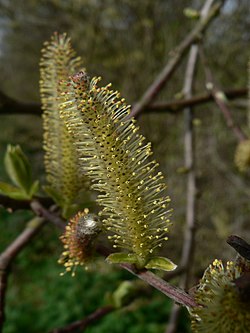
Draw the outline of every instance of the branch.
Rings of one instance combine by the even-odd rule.
[[[196,181],[195,158],[195,138],[193,126],[193,111],[191,107],[186,107],[184,110],[184,123],[185,127],[184,138],[184,151],[185,167],[188,171],[187,180],[186,203],[186,221],[184,237],[181,260],[181,266],[186,267],[186,270],[180,282],[180,286],[186,290],[188,289],[194,257],[195,241],[196,225],[195,221],[196,213]],[[186,71],[184,79],[183,91],[186,98],[190,98],[192,97],[194,81],[197,65],[199,48],[197,44],[193,44],[189,52],[189,56],[186,68]],[[171,314],[168,326],[167,327],[166,333],[176,333],[177,325],[180,313],[180,307],[176,304],[174,304]],[[201,18],[205,18],[208,14],[215,0],[206,0],[206,1],[201,11]]]
[[[26,227],[23,231],[4,251],[0,256],[0,331],[2,330],[5,317],[4,311],[5,303],[5,298],[7,286],[7,282],[10,266],[13,261],[20,252],[30,241],[39,231],[45,223],[45,219],[43,218],[35,217],[28,223]]]
[[[193,260],[194,252],[195,233],[196,229],[195,223],[196,209],[196,181],[195,158],[195,141],[193,129],[193,112],[191,108],[186,108],[184,111],[185,121],[184,148],[185,168],[189,171],[187,176],[186,213],[186,228],[184,236],[184,241],[182,251],[181,265],[187,268],[182,283],[184,290],[188,288],[190,273]],[[198,45],[193,45],[191,49],[187,67],[184,85],[184,92],[187,97],[190,97],[192,94],[192,88],[194,80],[196,66],[197,62],[198,52]]]
[[[50,333],[69,333],[74,332],[80,330],[82,332],[91,324],[95,322],[111,312],[115,310],[115,308],[113,306],[109,305],[110,306],[105,306],[101,308],[98,309],[88,316],[82,320],[79,320],[72,323],[62,328],[52,330]]]
[[[131,273],[155,288],[178,303],[185,306],[190,307],[198,306],[197,305],[194,299],[184,291],[183,290],[171,285],[153,273],[147,270],[139,272],[131,265],[127,264],[120,264],[119,266],[127,270]]]
[[[3,195],[0,194],[0,206],[2,206],[8,210],[13,211],[21,209],[30,210],[30,208],[31,200],[19,200],[11,198],[7,196]],[[34,199],[39,201],[43,206],[47,208],[51,206],[54,203],[52,199],[48,197],[34,197]]]
[[[202,62],[203,65],[206,78],[206,86],[207,88],[211,93],[213,97],[215,102],[221,111],[226,121],[227,126],[230,128],[239,141],[243,141],[247,139],[247,137],[240,127],[239,125],[235,124],[230,110],[224,98],[223,92],[215,85],[215,82],[211,71],[208,65],[208,63],[204,53],[204,50],[200,47],[199,51]]]
[[[37,215],[44,218],[55,225],[62,230],[64,230],[66,225],[64,220],[59,216],[54,213],[50,210],[46,209],[39,201],[35,200],[31,202],[30,206],[31,208],[35,213]]]
[[[209,92],[207,92],[190,98],[178,100],[174,100],[166,102],[158,102],[145,106],[145,112],[168,112],[176,114],[178,112],[182,111],[186,107],[191,107],[210,102],[214,100],[213,95]],[[0,91],[0,115],[19,114],[19,115],[28,114],[39,116],[41,116],[42,112],[41,105],[38,103],[34,103],[30,102],[24,103],[10,98]],[[240,88],[238,89],[229,89],[222,91],[228,99],[235,99],[241,97],[247,96],[247,88]],[[4,104],[4,99],[8,99],[12,101],[8,105]]]
[[[31,114],[40,115],[42,112],[40,103],[32,102],[25,102],[17,101],[14,99],[8,96],[0,90],[0,114],[27,114]]]
[[[175,114],[178,112],[182,111],[184,108],[189,107],[193,107],[213,101],[214,101],[214,98],[211,92],[207,92],[209,93],[204,93],[193,97],[179,100],[175,100],[167,102],[159,102],[148,105],[145,109],[146,112],[167,112]],[[238,89],[228,89],[223,91],[223,93],[227,98],[228,99],[235,99],[239,97],[242,97],[247,96],[248,91],[247,88],[242,88]]]
[[[146,106],[150,104],[154,100],[161,90],[165,84],[171,77],[183,58],[190,46],[199,39],[201,34],[205,32],[211,22],[218,14],[224,2],[225,1],[220,1],[213,6],[206,17],[201,17],[197,24],[194,28],[179,45],[176,49],[171,52],[171,57],[169,61],[163,70],[159,74],[153,83],[149,87],[141,98],[132,109],[130,116],[134,117],[144,110]]]

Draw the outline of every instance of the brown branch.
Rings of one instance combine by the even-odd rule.
[[[169,61],[165,67],[156,78],[155,80],[149,87],[141,98],[132,109],[130,116],[134,117],[144,110],[146,106],[150,104],[156,97],[159,93],[167,81],[171,78],[173,74],[191,45],[199,39],[202,33],[204,33],[213,19],[217,16],[224,2],[225,1],[218,1],[218,3],[213,6],[207,16],[200,19],[194,28],[178,46],[171,53],[171,57]]]
[[[43,218],[35,217],[28,223],[26,227],[20,235],[1,253],[0,258],[0,332],[2,331],[3,325],[5,318],[4,310],[5,304],[5,299],[7,284],[8,275],[11,264],[16,257],[20,252],[30,241],[39,231],[45,223],[45,219]]]
[[[186,271],[183,275],[179,285],[186,290],[188,289],[194,259],[196,224],[196,180],[195,157],[195,137],[193,125],[193,111],[191,107],[186,107],[184,110],[184,153],[185,167],[188,171],[187,178],[186,203],[186,219],[181,261],[181,266],[186,267]],[[193,88],[198,59],[198,55],[199,49],[197,44],[193,44],[189,52],[189,57],[187,62],[186,71],[184,79],[183,91],[185,98],[191,98],[193,93]],[[180,313],[180,307],[176,304],[174,304],[166,331],[166,333],[175,333],[176,331]],[[215,0],[206,0],[201,11],[201,18],[205,18],[208,14]]]
[[[242,130],[240,126],[235,123],[230,110],[227,103],[224,98],[223,92],[216,86],[215,81],[213,77],[212,72],[209,67],[208,64],[204,51],[202,47],[200,47],[199,50],[206,78],[206,86],[208,90],[212,95],[214,99],[215,102],[221,111],[225,119],[227,125],[232,131],[236,137],[239,141],[243,141],[247,139],[247,137],[243,131]]]
[[[75,332],[81,330],[82,333],[90,324],[91,324],[95,322],[116,309],[113,306],[109,305],[98,309],[88,316],[82,320],[79,320],[72,323],[67,326],[50,331],[50,333],[68,333]]]
[[[194,299],[183,290],[174,286],[171,285],[153,273],[147,270],[141,271],[138,272],[132,265],[126,264],[120,264],[119,266],[127,270],[131,273],[155,288],[178,303],[185,306],[190,307],[198,306],[197,305]]]
[[[0,114],[27,114],[31,114],[40,115],[41,113],[41,107],[40,103],[32,102],[24,102],[18,101],[8,96],[0,90]]]
[[[191,268],[192,266],[194,254],[195,235],[196,227],[195,221],[196,213],[196,181],[195,158],[195,140],[193,128],[193,112],[191,108],[186,108],[184,111],[185,122],[184,145],[184,151],[185,167],[188,171],[187,177],[186,212],[186,227],[184,235],[184,239],[182,251],[181,266],[186,267],[186,271],[183,277],[184,277],[181,284],[184,289],[187,289],[189,284]],[[198,51],[198,45],[193,45],[191,49],[186,72],[184,86],[184,94],[189,98],[192,94],[192,90],[194,79],[197,61]]]
[[[185,125],[184,142],[184,151],[185,167],[188,171],[187,178],[186,213],[186,221],[183,244],[182,248],[181,265],[186,268],[179,285],[187,291],[194,257],[196,222],[195,224],[196,208],[196,182],[195,159],[195,146],[193,126],[193,110],[189,107],[184,108],[184,121]],[[192,95],[192,91],[198,55],[198,45],[193,45],[190,50],[186,71],[183,90],[185,97],[190,98]],[[171,313],[168,325],[167,326],[166,333],[175,333],[176,331],[180,313],[180,308],[178,304],[174,304]]]
[[[35,213],[37,215],[44,218],[55,225],[62,230],[64,230],[66,225],[65,221],[58,215],[57,215],[50,210],[46,209],[39,201],[35,200],[33,200],[30,205],[31,208]]]
[[[182,111],[184,108],[189,107],[193,107],[213,101],[214,101],[214,98],[211,92],[207,92],[209,93],[205,93],[188,98],[179,100],[175,100],[167,102],[159,102],[148,105],[145,109],[146,112],[167,112],[175,114],[178,112]],[[241,88],[239,89],[228,89],[223,91],[223,92],[227,99],[235,99],[241,97],[247,96],[247,92],[248,92],[247,88]]]
[[[156,102],[152,104],[145,106],[145,112],[167,112],[177,114],[175,113],[180,112],[186,107],[192,107],[214,101],[213,95],[209,92],[207,93],[203,93],[188,99],[175,100],[164,102]],[[10,100],[14,102],[14,108],[10,102],[7,108],[4,106],[3,99],[4,98],[10,99],[10,98],[0,91],[0,115],[8,114],[17,114],[21,115],[26,114],[30,114],[34,115],[41,116],[42,112],[41,105],[38,103],[23,103],[12,99]],[[227,89],[223,91],[227,99],[236,99],[247,95],[247,88],[240,88],[238,89]]]
[[[8,210],[13,211],[21,209],[27,210],[31,210],[30,209],[31,200],[19,200],[11,198],[7,196],[3,195],[0,194],[0,205]],[[39,201],[43,206],[47,208],[51,206],[54,203],[52,199],[48,197],[34,197],[34,199]]]

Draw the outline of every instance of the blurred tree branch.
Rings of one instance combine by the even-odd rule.
[[[193,107],[197,106],[214,101],[213,93],[208,92],[187,98],[177,100],[158,102],[153,103],[149,105],[145,106],[145,112],[166,112],[175,114],[182,111],[186,107]],[[21,102],[12,98],[8,96],[4,93],[0,91],[0,116],[2,115],[21,114],[19,115],[27,114],[41,116],[42,112],[40,103],[32,102]],[[238,98],[247,96],[247,88],[240,88],[236,89],[226,89],[222,91],[229,100],[237,99]]]
[[[184,153],[185,167],[188,171],[187,178],[186,201],[186,219],[183,244],[182,248],[181,263],[182,266],[186,267],[186,270],[181,278],[179,286],[186,290],[188,289],[191,275],[192,267],[194,260],[196,225],[196,210],[197,206],[196,201],[196,194],[197,190],[196,185],[195,152],[195,137],[193,123],[193,119],[194,117],[192,107],[189,106],[184,109]],[[184,79],[183,91],[185,98],[191,98],[193,94],[193,89],[198,60],[199,48],[197,44],[193,44],[190,49]],[[180,307],[174,303],[169,322],[167,326],[166,333],[175,333],[180,314]],[[201,11],[201,19],[205,19],[214,3],[214,0],[206,0]]]
[[[76,332],[80,330],[82,332],[91,324],[95,322],[116,309],[112,306],[110,305],[99,308],[92,313],[83,319],[81,320],[76,321],[64,327],[52,330],[50,333],[65,333]]]
[[[145,108],[145,112],[169,112],[174,114],[181,111],[185,108],[187,107],[191,107],[200,106],[200,105],[214,101],[214,98],[211,92],[207,92],[209,93],[205,93],[194,96],[188,98],[166,102],[156,102],[152,104],[151,104]],[[238,89],[229,89],[223,90],[223,92],[227,98],[228,99],[238,99],[236,98],[247,96],[247,88],[242,88]]]
[[[21,251],[39,231],[46,221],[45,218],[35,217],[28,222],[26,227],[20,235],[1,253],[0,258],[0,333],[2,330],[5,317],[4,309],[5,305],[5,300],[7,285],[8,276],[11,264],[16,257]]]
[[[208,27],[211,22],[219,13],[221,8],[225,1],[218,1],[211,9],[207,15],[203,17],[201,17],[194,28],[186,37],[170,54],[170,59],[165,67],[159,74],[154,81],[149,87],[141,98],[136,104],[133,108],[130,116],[136,116],[145,109],[145,107],[151,103],[156,97],[169,79],[170,79],[188,50],[191,45],[198,40]]]
[[[28,114],[41,115],[42,113],[41,107],[40,103],[32,102],[24,102],[18,101],[6,95],[4,92],[0,91],[0,115],[7,114]]]
[[[203,48],[200,46],[199,51],[205,74],[206,80],[206,86],[208,91],[210,91],[213,97],[215,102],[221,111],[226,121],[227,126],[230,128],[239,141],[243,141],[247,139],[247,137],[243,131],[240,126],[235,123],[222,90],[221,90],[216,86],[211,69],[209,67],[207,59],[204,52]]]
[[[29,200],[19,200],[13,199],[7,196],[3,195],[0,194],[0,206],[4,207],[8,210],[12,212],[13,211],[21,209],[25,209],[29,210],[30,208],[31,201]],[[49,208],[52,204],[53,206],[53,201],[51,198],[47,197],[36,197],[33,199],[37,199],[44,207]]]
[[[37,200],[33,200],[30,205],[31,208],[36,215],[44,218],[49,221],[62,230],[64,230],[66,225],[65,221],[57,214],[56,215],[54,211],[53,213],[53,207],[52,205],[50,209],[45,208],[42,204],[42,203]]]

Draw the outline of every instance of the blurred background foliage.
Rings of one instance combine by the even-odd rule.
[[[160,0],[120,0],[0,0],[0,68],[1,74],[0,91],[20,101],[39,101],[39,60],[44,41],[49,39],[54,31],[67,32],[72,39],[72,44],[82,58],[90,75],[102,75],[104,83],[112,82],[131,105],[137,101],[168,60],[169,53],[185,36],[196,22],[184,16],[183,11],[186,7],[200,8],[204,1],[197,0],[170,1]],[[7,319],[4,333],[27,332],[44,332],[81,318],[105,303],[105,294],[115,290],[121,281],[132,278],[128,273],[122,272],[99,262],[92,272],[79,272],[74,279],[67,275],[58,277],[62,269],[57,263],[62,247],[58,239],[59,233],[53,226],[48,225],[21,254],[14,263],[7,296]],[[199,279],[201,271],[215,258],[230,259],[234,254],[225,243],[225,237],[233,233],[250,240],[249,217],[250,173],[240,174],[233,163],[237,140],[226,126],[224,119],[216,105],[211,103],[195,108],[195,116],[199,124],[196,128],[196,162],[199,198],[197,220],[198,226],[195,277]],[[209,28],[204,41],[204,47],[212,70],[218,84],[222,89],[245,87],[247,83],[247,63],[249,55],[250,27],[250,8],[248,0],[227,0],[222,12]],[[144,112],[139,119],[141,130],[152,143],[155,157],[160,163],[162,171],[166,176],[174,210],[172,230],[166,249],[167,256],[178,263],[183,239],[182,232],[185,219],[186,177],[176,171],[183,166],[183,136],[184,120],[181,112],[175,115],[166,113],[156,114]],[[145,333],[164,332],[171,306],[171,302],[157,291],[152,291],[151,300],[135,307],[137,311],[115,312],[86,330],[86,332],[110,332]],[[20,144],[32,161],[34,173],[44,182],[41,119],[35,115],[1,115],[0,148],[1,162],[7,143]],[[0,207],[0,250],[4,249],[23,229],[31,213],[23,211],[10,214]],[[159,100],[171,100],[182,90],[185,61],[159,96]],[[247,104],[245,99],[231,102],[230,107],[236,122],[243,125],[243,129],[249,134]],[[195,87],[196,93],[205,91],[204,74],[199,63]],[[188,332],[188,321],[184,313],[179,332]],[[0,163],[0,177],[3,181],[7,177]]]

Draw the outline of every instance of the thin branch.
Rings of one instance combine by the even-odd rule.
[[[166,102],[157,102],[149,105],[145,108],[145,112],[167,112],[175,114],[181,111],[183,111],[184,108],[189,107],[193,107],[213,101],[214,101],[214,98],[211,92],[207,92],[209,93],[205,93],[198,95],[194,96],[190,98],[183,99],[170,101]],[[241,88],[239,89],[228,89],[223,91],[223,93],[226,97],[228,99],[235,99],[241,97],[247,96],[248,91],[247,88]]]
[[[195,141],[193,127],[193,112],[191,108],[186,108],[184,112],[185,122],[184,148],[185,168],[189,170],[187,175],[186,214],[186,227],[184,235],[184,239],[182,252],[181,265],[186,267],[186,271],[184,275],[184,278],[181,284],[184,289],[187,289],[189,282],[191,269],[194,255],[194,249],[196,225],[195,226],[196,208],[196,181],[195,158]],[[193,45],[190,51],[190,54],[188,62],[184,85],[184,94],[189,98],[192,94],[192,90],[194,79],[197,61],[198,51],[198,45]]]
[[[210,102],[214,100],[213,95],[209,92],[200,94],[191,98],[185,99],[175,100],[163,102],[156,102],[152,104],[145,106],[145,112],[167,112],[176,114],[178,112],[182,111],[186,107],[191,107]],[[24,103],[13,99],[9,97],[0,91],[0,115],[6,115],[17,114],[21,115],[28,114],[39,116],[41,116],[42,112],[41,106],[39,103],[31,102]],[[248,91],[247,88],[241,88],[237,89],[227,89],[223,91],[227,99],[235,99],[246,96]],[[11,101],[8,102],[8,107],[4,101],[6,98]]]
[[[88,316],[82,320],[79,320],[72,323],[67,326],[50,331],[50,333],[68,333],[75,332],[81,330],[82,333],[90,324],[95,323],[95,322],[116,309],[113,306],[109,305],[98,309]]]
[[[5,317],[4,309],[5,305],[5,299],[7,284],[8,275],[11,264],[16,257],[20,252],[30,241],[39,231],[45,223],[45,218],[35,217],[28,223],[26,227],[23,231],[4,251],[0,256],[0,333],[2,330]]]
[[[181,265],[187,268],[183,275],[179,285],[186,290],[188,289],[189,285],[192,268],[194,260],[195,239],[196,229],[196,183],[195,154],[195,137],[193,125],[193,111],[191,107],[186,107],[184,110],[184,153],[185,167],[188,171],[187,178],[186,203],[186,221],[182,251],[181,261]],[[198,55],[199,49],[197,44],[193,44],[190,49],[189,53],[189,57],[187,62],[186,71],[184,79],[183,91],[185,98],[191,98],[193,93],[193,88],[198,59]],[[174,304],[166,331],[166,333],[175,333],[176,331],[180,313],[180,307],[176,304]],[[215,0],[206,0],[201,11],[201,18],[205,18],[208,14]]]
[[[33,200],[30,205],[31,209],[39,216],[40,216],[51,222],[62,230],[64,230],[66,225],[64,220],[58,215],[57,215],[50,210],[46,209],[39,201],[35,200]]]
[[[196,208],[196,181],[195,160],[195,156],[193,124],[193,110],[188,106],[184,111],[185,130],[184,137],[184,151],[185,167],[188,171],[187,178],[186,213],[186,221],[182,251],[181,261],[181,266],[186,268],[179,285],[186,290],[188,288],[194,255],[195,241],[195,234],[196,228],[195,224]],[[186,71],[183,90],[185,97],[190,98],[192,95],[192,90],[198,54],[198,45],[193,45],[190,50]],[[174,304],[171,313],[169,321],[167,326],[166,333],[175,333],[176,331],[180,313],[180,308],[178,304]]]
[[[3,195],[0,194],[0,206],[1,206],[12,212],[13,211],[21,209],[30,210],[30,208],[31,200],[21,200],[13,199],[7,196]],[[53,205],[53,201],[51,198],[47,197],[34,197],[34,199],[39,201],[43,206],[47,208]]]
[[[132,265],[126,264],[120,264],[119,266],[127,270],[131,273],[155,288],[178,303],[185,306],[190,307],[198,306],[197,305],[194,299],[183,290],[174,286],[171,285],[153,273],[147,270],[141,271],[138,272]]]
[[[27,114],[31,114],[40,115],[42,112],[40,103],[32,102],[24,102],[18,101],[6,95],[4,92],[0,91],[0,114]]]
[[[213,77],[212,72],[209,67],[208,64],[207,60],[204,53],[204,51],[201,46],[199,49],[200,55],[204,69],[205,74],[206,78],[206,86],[208,90],[209,91],[210,91],[215,101],[215,102],[221,111],[226,121],[227,126],[231,129],[234,134],[239,141],[243,141],[247,139],[247,137],[240,127],[240,126],[235,123],[230,110],[226,101],[224,98],[223,92],[216,86],[215,81]]]
[[[130,116],[133,117],[137,115],[144,110],[146,106],[150,104],[156,97],[159,93],[167,81],[171,78],[173,74],[191,45],[199,39],[202,33],[204,33],[213,19],[217,16],[224,2],[225,1],[218,1],[218,3],[213,6],[206,17],[202,17],[198,22],[194,28],[179,45],[171,53],[171,57],[169,61],[165,67],[160,73],[155,80],[149,87],[141,98],[132,109]]]

